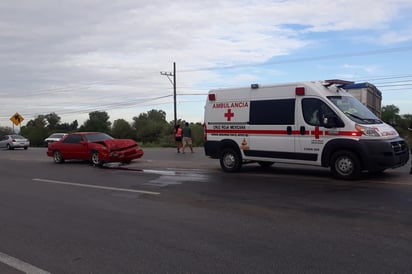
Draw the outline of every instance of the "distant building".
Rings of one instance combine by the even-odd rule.
[[[347,84],[342,87],[355,97],[362,103],[370,109],[373,113],[379,117],[381,117],[381,107],[382,95],[381,91],[372,84],[366,82],[364,83],[355,83]]]

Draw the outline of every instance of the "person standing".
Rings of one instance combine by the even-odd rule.
[[[185,126],[182,130],[182,138],[183,144],[182,149],[182,153],[185,153],[185,149],[186,145],[190,147],[191,153],[195,152],[193,151],[192,142],[192,134],[191,129],[188,122],[187,123],[186,121]]]
[[[180,149],[182,146],[182,129],[178,123],[175,127],[174,133],[175,137],[175,141],[177,149],[177,153],[180,153]]]

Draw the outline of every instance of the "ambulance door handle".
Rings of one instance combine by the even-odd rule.
[[[301,135],[305,135],[305,128],[306,127],[302,126],[300,128],[300,133]]]
[[[287,128],[287,134],[290,135],[292,134],[292,128],[293,127],[289,126]]]

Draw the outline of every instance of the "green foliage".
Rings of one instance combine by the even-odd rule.
[[[111,131],[111,133],[114,138],[125,139],[136,139],[136,131],[126,120],[122,119],[119,119],[114,121]]]
[[[47,123],[45,117],[45,115],[38,115],[34,120],[30,120],[27,124],[26,126],[28,127],[32,127],[43,128],[45,127]]]
[[[109,120],[109,116],[107,112],[103,111],[96,111],[89,113],[89,119],[85,121],[83,125],[81,126],[79,130],[81,131],[102,132],[110,134],[111,128],[111,123]]]
[[[202,124],[200,123],[190,123],[189,126],[191,128],[192,134],[192,142],[194,147],[203,146],[204,144],[204,128]]]
[[[169,135],[173,132],[172,128],[166,120],[166,113],[161,110],[151,110],[146,113],[142,113],[137,117],[133,117],[134,123],[133,121],[133,126],[136,131],[137,135],[137,140],[145,144],[155,143],[158,144],[164,135]]]
[[[13,129],[9,127],[0,127],[0,136],[11,134],[13,133]]]
[[[38,115],[34,120],[30,120],[25,127],[22,127],[21,130],[20,134],[25,137],[29,139],[31,147],[32,146],[44,146],[44,139],[48,137],[49,135],[49,131],[46,127],[46,123],[45,116],[43,115]]]
[[[44,144],[44,139],[48,137],[48,131],[46,127],[47,122],[45,118],[45,115],[39,115],[34,119],[29,121],[26,126],[21,128],[21,130],[20,134],[25,137],[29,139],[31,147],[32,146],[43,146]]]
[[[51,130],[55,130],[60,122],[61,118],[56,114],[55,113],[51,113],[44,116],[44,117],[48,123],[47,128]]]
[[[388,105],[382,107],[381,115],[381,119],[387,123],[391,125],[396,127],[400,123],[401,119],[401,117],[399,114],[399,108],[394,105]]]

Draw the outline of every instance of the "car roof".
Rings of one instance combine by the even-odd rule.
[[[97,134],[106,134],[108,133],[100,132],[74,132],[69,134],[78,134],[82,135]]]

